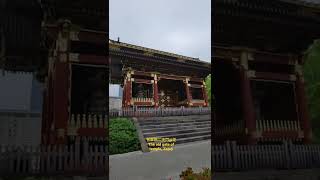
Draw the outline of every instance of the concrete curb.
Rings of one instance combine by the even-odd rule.
[[[137,130],[138,136],[140,143],[142,152],[150,152],[149,148],[148,147],[147,143],[143,135],[142,130],[138,122],[138,119],[134,117],[132,119]]]

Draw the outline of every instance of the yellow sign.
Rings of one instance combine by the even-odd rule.
[[[176,141],[176,138],[162,138],[152,137],[148,137],[150,138],[146,138],[147,143],[150,151],[172,151]]]

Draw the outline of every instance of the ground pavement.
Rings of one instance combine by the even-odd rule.
[[[123,154],[113,155],[109,156],[110,176],[110,180],[169,180],[171,177],[171,180],[179,180],[179,174],[188,167],[192,167],[195,171],[199,171],[204,167],[211,168],[211,145],[210,141],[203,141],[199,142],[195,142],[187,144],[179,145],[175,146],[173,151],[168,152],[164,151],[159,152],[152,152],[144,153],[140,151]]]

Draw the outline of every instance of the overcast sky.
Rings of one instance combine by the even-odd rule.
[[[165,51],[196,58],[199,58],[204,61],[210,62],[211,52],[211,0],[109,0],[109,37],[115,41],[120,36],[120,41],[128,43]]]

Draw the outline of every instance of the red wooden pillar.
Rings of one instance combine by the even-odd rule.
[[[58,62],[55,64],[54,81],[54,86],[53,91],[54,89],[53,112],[53,119],[55,127],[57,137],[57,143],[64,143],[65,141],[66,132],[67,128],[67,124],[69,117],[68,108],[68,104],[69,82],[68,77],[70,73],[69,70],[69,66],[67,63],[63,62]]]
[[[70,21],[65,21],[62,25],[56,42],[57,46],[56,47],[57,55],[54,60],[53,81],[53,117],[54,133],[54,137],[55,143],[60,144],[65,144],[66,142],[67,129],[69,117],[69,94],[70,82],[69,77],[70,79],[69,59],[68,52],[69,54],[70,26]]]
[[[253,100],[250,83],[250,80],[248,76],[249,73],[248,68],[248,58],[247,60],[248,54],[244,52],[241,56],[240,76],[241,82],[242,105],[243,116],[245,124],[245,131],[247,139],[248,140],[246,140],[248,144],[255,144],[256,142],[255,134],[256,132],[256,127],[255,112],[254,107]]]
[[[132,84],[131,77],[127,82],[127,98],[128,96],[127,100],[129,107],[131,105],[132,95]]]
[[[126,75],[125,82],[125,107],[131,106],[131,100],[132,94],[131,96],[132,92],[131,93],[132,89],[131,74],[131,73],[129,70]]]
[[[304,87],[305,87],[303,76],[301,70],[301,68],[297,74],[297,79],[295,84],[296,88],[296,97],[298,104],[298,114],[300,122],[299,122],[302,128],[303,132],[303,140],[306,144],[311,142],[312,134],[310,123],[310,120],[308,112],[307,101],[306,95]]]
[[[189,84],[189,80],[187,77],[185,81],[186,92],[187,98],[187,102],[188,106],[192,106],[191,102],[192,98],[190,93]]]
[[[154,90],[153,88],[154,92],[154,104],[155,102],[154,107],[158,107],[159,104],[158,103],[159,100],[158,95],[158,81],[156,73],[154,76],[154,85],[153,83]]]

